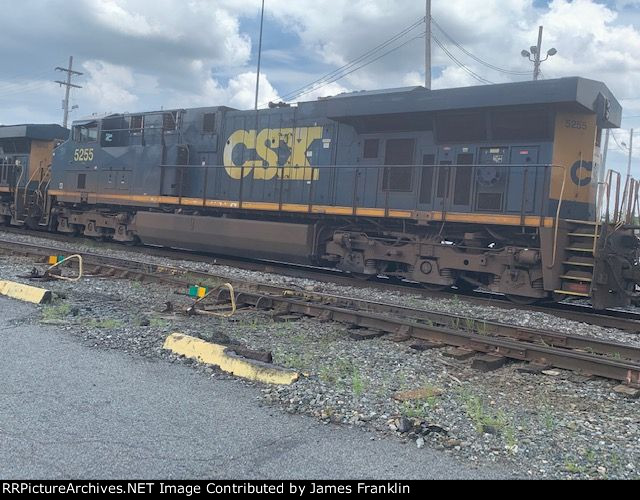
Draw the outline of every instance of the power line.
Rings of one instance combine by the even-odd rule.
[[[284,100],[292,100],[324,86],[334,82],[353,72],[352,70],[343,75],[344,71],[349,70],[359,63],[366,60],[378,53],[383,49],[402,38],[415,29],[423,22],[423,18],[388,40],[370,50],[354,60],[303,87],[284,96]],[[361,68],[375,61],[371,61],[358,67]],[[318,86],[315,85],[322,84]],[[308,89],[314,87],[310,90]]]
[[[475,79],[481,83],[486,84],[494,84],[494,82],[488,80],[476,73],[462,62],[457,59],[435,35],[432,35],[432,37],[435,42],[451,60],[455,63],[462,69]]]
[[[611,130],[611,136],[618,147],[619,151],[624,152],[628,152],[630,148],[626,145],[622,145],[619,141],[615,134]],[[640,144],[635,144],[633,148],[635,151],[639,146],[640,148]]]
[[[296,99],[303,96],[320,89],[330,84],[342,79],[351,74],[369,65],[374,63],[392,53],[404,47],[415,40],[422,38],[426,35],[426,30],[425,32],[406,41],[400,45],[395,47],[373,59],[364,63],[361,65],[353,68],[349,71],[343,74],[337,76],[331,80],[300,93],[293,98],[287,99],[289,100]]]
[[[618,150],[621,151],[626,151],[629,149],[627,148],[623,148],[623,147],[619,142],[615,135],[616,134],[611,133],[611,135],[614,140],[614,141],[618,147]]]
[[[416,39],[424,37],[426,32],[422,33],[383,53],[381,51],[399,41],[425,22],[425,16],[389,39],[364,53],[355,59],[300,88],[283,95],[282,99],[289,102],[297,99],[337,81],[373,63],[405,46]],[[476,56],[459,43],[440,26],[432,16],[432,21],[443,35],[464,53],[481,64],[494,70],[511,75],[528,75],[529,72],[510,70],[494,65]],[[446,47],[446,45],[432,33],[431,37],[442,50],[454,63],[479,82],[485,84],[494,84],[491,81],[481,76],[461,61],[450,51]]]
[[[484,60],[467,50],[462,44],[457,41],[443,29],[441,25],[437,22],[435,18],[431,17],[433,23],[438,29],[445,37],[465,54],[473,59],[477,62],[489,68],[502,73],[514,75],[528,75],[531,73],[527,71],[512,70],[499,67]]]
[[[8,89],[5,91],[0,91],[0,98],[12,97],[18,95],[25,93],[28,93],[46,88],[52,82],[46,81],[40,82],[35,82],[31,85],[24,85],[19,88]]]
[[[49,74],[49,70],[45,71],[35,75],[31,74],[25,74],[8,78],[2,78],[2,81],[0,83],[0,91],[5,90],[10,90],[16,87],[21,87],[24,83],[24,81],[37,81],[45,77]],[[17,80],[23,80],[22,82]]]
[[[425,20],[425,16],[384,42],[364,53],[355,59],[300,88],[293,91],[283,96],[283,100],[290,101],[295,99],[310,92],[309,88],[314,87],[311,91],[336,81],[345,77],[340,75],[353,67],[375,55],[395,42],[398,41],[420,26]],[[375,61],[370,61],[368,64]]]

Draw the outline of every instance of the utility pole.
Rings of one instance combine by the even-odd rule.
[[[534,81],[540,80],[539,79],[541,71],[540,68],[542,63],[549,59],[549,57],[555,56],[558,52],[555,48],[550,49],[544,59],[541,58],[542,47],[543,31],[543,26],[540,26],[539,29],[538,41],[537,46],[531,46],[530,51],[524,50],[521,53],[522,56],[529,59],[530,61],[534,63],[534,70],[533,77]],[[531,59],[532,54],[535,58]]]
[[[71,88],[81,89],[83,87],[76,85],[72,84],[72,76],[81,76],[84,74],[73,70],[73,56],[70,56],[68,68],[57,67],[56,71],[67,72],[67,77],[66,81],[55,81],[61,86],[66,86],[65,99],[63,102],[64,116],[63,123],[63,127],[67,129],[68,123],[69,114],[70,98],[70,94]]]
[[[259,93],[260,84],[261,62],[262,48],[263,34],[264,18],[265,4],[265,0],[262,0],[262,6],[260,28],[259,48],[258,53],[258,60],[257,77],[255,99],[255,110],[258,111]]]
[[[540,75],[541,55],[542,46],[543,30],[543,26],[539,26],[539,34],[538,38],[537,49],[535,53],[534,70],[534,74],[533,78],[535,82],[538,80]]]
[[[432,63],[431,59],[432,55],[431,38],[432,25],[431,18],[431,0],[426,0],[426,30],[425,61],[425,87],[427,90],[431,90],[432,82]]]

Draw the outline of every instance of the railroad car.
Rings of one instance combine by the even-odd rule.
[[[605,179],[600,169],[600,147],[603,129],[620,127],[622,107],[604,84],[579,77],[429,91],[422,87],[351,93],[295,105],[277,104],[258,112],[215,107],[114,115],[74,122],[69,140],[54,150],[47,206],[36,224],[64,233],[253,258],[335,267],[362,278],[380,275],[414,281],[432,289],[482,287],[521,302],[589,297],[596,308],[627,305],[638,298],[638,240],[631,221],[637,206],[638,184],[629,179],[622,194],[621,180],[612,173]],[[14,210],[5,202],[2,214]]]
[[[70,131],[58,125],[43,125],[25,124],[27,125],[0,126],[0,224],[27,224],[37,227],[43,220],[47,220],[51,209],[52,198],[47,195],[51,176],[51,165],[54,149],[67,139]]]

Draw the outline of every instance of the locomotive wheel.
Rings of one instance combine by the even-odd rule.
[[[522,296],[514,295],[506,295],[507,299],[515,304],[525,306],[531,306],[536,304],[540,302],[540,299],[536,298]]]

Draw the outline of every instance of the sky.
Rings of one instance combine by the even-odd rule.
[[[66,77],[54,68],[67,65],[69,56],[74,55],[74,69],[84,74],[73,81],[84,88],[72,91],[72,120],[96,114],[224,105],[247,110],[254,105],[261,0],[22,0],[18,2],[4,0],[11,7],[3,10],[3,28],[0,32],[0,123],[61,123],[64,89],[52,82]],[[433,0],[434,33],[442,47],[433,42],[433,89],[532,79],[532,64],[519,53],[537,42],[538,25],[545,25],[544,52],[553,47],[559,52],[542,64],[543,79],[578,76],[604,81],[624,106],[624,122],[611,141],[608,167],[626,170],[630,128],[639,130],[633,149],[634,174],[640,175],[640,0]],[[282,99],[307,100],[348,91],[420,85],[424,83],[424,25],[419,23],[426,13],[424,0],[266,0],[260,104]],[[400,33],[398,38],[364,59],[360,57]],[[333,72],[334,76],[308,88],[309,84]],[[296,97],[298,89],[309,91]]]

